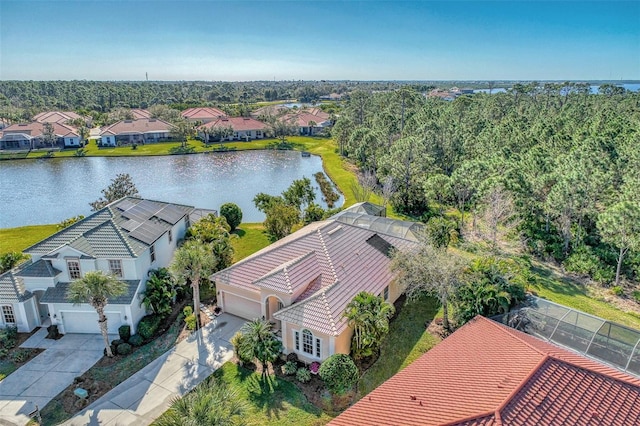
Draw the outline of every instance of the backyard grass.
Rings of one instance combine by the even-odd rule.
[[[241,367],[231,362],[227,362],[219,369],[214,372],[213,376],[219,378],[228,384],[229,388],[237,390],[241,399],[247,402],[247,409],[241,420],[248,426],[257,425],[295,425],[318,426],[327,424],[332,418],[310,403],[303,394],[294,384],[273,376],[262,377],[260,373],[256,373]]]
[[[437,344],[440,341],[426,330],[425,323],[429,324],[439,310],[439,303],[433,298],[425,297],[419,300],[405,304],[396,302],[399,312],[390,325],[389,333],[382,343],[378,360],[367,370],[358,383],[358,398],[363,397]]]
[[[234,249],[234,253],[233,262],[235,263],[241,260],[267,246],[271,243],[268,235],[264,231],[263,223],[243,223],[232,233],[238,236],[238,238],[233,238],[231,242]]]
[[[57,225],[53,224],[48,225],[36,225],[13,228],[0,229],[0,255],[10,252],[21,252],[28,247],[53,234],[57,229]]]

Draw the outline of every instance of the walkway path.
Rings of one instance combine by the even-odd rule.
[[[26,348],[45,348],[43,352],[22,366],[0,382],[0,425],[25,425],[29,420],[28,413],[32,412],[37,407],[42,408],[50,401],[72,383],[75,377],[80,376],[103,357],[104,342],[101,334],[67,334],[58,340],[46,339],[47,330],[42,327],[19,347]],[[118,336],[110,336],[112,341]]]
[[[229,341],[246,320],[227,314],[223,314],[214,318],[211,322],[142,369],[93,403],[64,424],[69,425],[149,425],[168,408],[174,398],[184,395],[211,374],[224,363],[233,357],[233,348]]]

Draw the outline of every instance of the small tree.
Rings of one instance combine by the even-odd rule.
[[[243,336],[239,340],[238,350],[241,352],[238,355],[240,359],[256,359],[261,363],[263,376],[266,376],[268,372],[268,363],[273,363],[278,357],[282,351],[282,344],[275,336],[272,331],[272,325],[266,320],[257,318],[246,323],[241,327],[240,332]]]
[[[208,214],[190,227],[186,235],[187,239],[200,241],[208,246],[216,261],[213,273],[232,265],[234,250],[230,240],[231,235],[229,234],[230,228],[224,217],[217,217],[212,214]]]
[[[43,130],[42,137],[44,142],[48,144],[53,148],[55,145],[57,141],[57,136],[55,132],[53,124],[49,123],[44,123],[43,126]]]
[[[603,212],[598,218],[597,226],[600,231],[603,241],[618,248],[618,256],[615,285],[619,285],[621,269],[624,257],[630,250],[640,250],[640,204],[628,201],[623,201],[612,206]]]
[[[359,292],[346,307],[344,315],[347,319],[349,324],[354,330],[351,349],[354,356],[357,359],[373,355],[378,348],[382,340],[389,330],[389,321],[395,311],[394,307],[389,303],[385,302],[383,298],[366,292]]]
[[[94,307],[98,315],[98,324],[103,337],[107,356],[112,358],[113,354],[109,343],[107,318],[104,311],[109,298],[120,296],[125,294],[127,290],[127,285],[110,275],[105,275],[100,271],[86,272],[85,276],[72,282],[68,288],[67,295],[67,299],[75,305],[83,303],[87,303]]]
[[[227,223],[230,227],[230,230],[233,231],[239,226],[242,220],[242,212],[239,206],[233,203],[226,203],[221,206],[220,211],[220,215],[226,219]]]
[[[22,260],[26,260],[27,256],[22,253],[18,252],[11,252],[0,255],[0,274],[1,274],[13,268],[19,264]]]
[[[358,369],[354,362],[348,355],[342,354],[334,354],[325,360],[320,367],[319,374],[331,392],[338,395],[342,395],[352,389],[358,379]]]
[[[130,175],[126,173],[119,174],[113,179],[108,187],[102,190],[103,197],[94,202],[90,203],[93,212],[99,210],[112,202],[124,197],[129,196],[135,197],[139,195],[138,191]]]
[[[283,204],[279,204],[277,203],[267,210],[264,225],[268,233],[276,240],[280,239],[290,234],[293,227],[296,224],[300,221],[299,212],[294,206]]]

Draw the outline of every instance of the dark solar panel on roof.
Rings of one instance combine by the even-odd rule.
[[[120,226],[127,231],[131,231],[140,226],[140,222],[135,221],[135,220],[130,219],[123,222],[122,222]]]
[[[124,211],[136,205],[135,204],[135,203],[127,199],[125,199],[116,205],[117,208],[123,211]]]
[[[145,222],[135,229],[129,233],[129,236],[143,242],[147,244],[151,244],[161,236],[168,228],[159,223],[149,222]]]
[[[386,256],[391,258],[391,250],[395,247],[389,243],[377,234],[374,235],[367,239],[366,242]]]
[[[167,205],[157,212],[155,216],[173,225],[179,221],[186,213],[180,209],[176,206],[172,205]]]

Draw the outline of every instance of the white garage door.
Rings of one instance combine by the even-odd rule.
[[[98,314],[94,311],[61,311],[65,333],[86,333],[97,334],[101,332],[98,324]],[[119,312],[106,312],[108,329],[110,334],[118,334],[118,328],[123,324]]]
[[[249,320],[261,317],[261,311],[259,302],[254,301],[231,294],[223,292],[224,310],[226,312]]]

